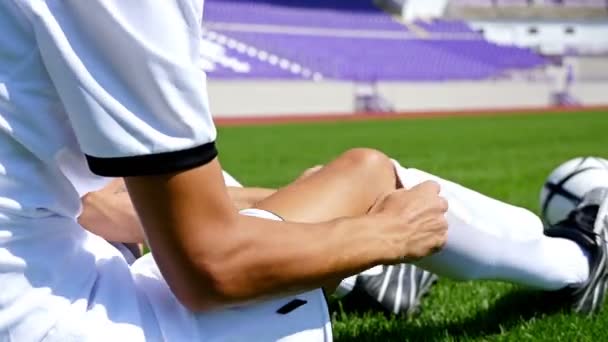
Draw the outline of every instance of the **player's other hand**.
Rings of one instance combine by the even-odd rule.
[[[380,235],[388,243],[387,262],[401,262],[415,260],[439,251],[447,241],[447,232],[448,226],[445,214],[448,209],[448,202],[439,195],[440,187],[438,183],[431,181],[427,181],[407,190],[403,189],[397,190],[380,199],[370,210],[370,214],[376,217],[380,222]]]

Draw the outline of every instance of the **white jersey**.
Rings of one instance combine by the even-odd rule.
[[[172,294],[150,255],[140,259],[131,268],[116,248],[77,225],[81,194],[103,187],[111,177],[165,173],[204,165],[216,157],[216,131],[209,113],[204,74],[198,67],[203,0],[147,1],[115,0],[2,0],[0,7],[0,341],[156,341],[245,340],[318,341],[331,340],[330,320],[321,290],[225,310],[202,313],[190,313]],[[274,220],[272,214],[258,210],[244,213]]]
[[[132,279],[128,267],[120,255],[102,240],[84,231],[77,223],[81,195],[104,185],[107,177],[130,176],[169,172],[205,164],[218,155],[214,144],[216,132],[209,112],[204,73],[198,67],[203,0],[148,1],[101,0],[2,0],[0,7],[0,341],[76,340],[95,339],[104,340],[109,336],[121,336],[121,340],[143,340],[142,319],[138,310],[121,310],[146,304],[133,296],[132,283],[116,284],[115,279]]]

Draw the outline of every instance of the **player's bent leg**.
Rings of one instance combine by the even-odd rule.
[[[356,216],[365,214],[380,196],[396,189],[397,180],[395,170],[390,159],[384,154],[376,150],[365,148],[356,148],[347,151],[323,167],[311,174],[301,178],[282,188],[272,195],[256,204],[257,208],[272,212],[287,220],[297,222],[317,222],[330,220],[340,217]],[[335,279],[335,281],[325,286],[329,293],[333,292],[342,279]]]
[[[380,196],[396,189],[397,178],[391,160],[381,152],[372,149],[356,148],[346,152],[311,175],[285,186],[269,197],[259,202],[255,207],[272,212],[289,221],[302,222],[317,222],[329,220],[340,217],[353,216],[365,214]]]
[[[483,279],[503,280],[545,290],[555,290],[585,282],[589,274],[589,263],[585,251],[574,241],[561,238],[554,238],[544,235],[542,222],[531,212],[492,199],[474,191],[419,170],[403,168],[396,164],[401,181],[406,188],[427,180],[434,180],[440,183],[442,194],[449,202],[447,217],[449,226],[447,243],[441,252],[421,260],[416,264],[440,275],[462,280]]]

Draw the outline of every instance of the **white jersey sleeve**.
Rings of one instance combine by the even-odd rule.
[[[203,0],[66,0],[62,1],[35,1],[31,9],[35,37],[43,60],[67,113],[81,149],[86,154],[89,166],[94,173],[104,176],[133,176],[171,172],[206,164],[218,155],[215,147],[216,131],[209,111],[204,72],[198,66]]]

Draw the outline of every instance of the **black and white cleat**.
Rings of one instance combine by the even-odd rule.
[[[416,266],[409,264],[397,264],[399,265],[382,266],[382,272],[372,275],[360,274],[357,278],[355,285],[355,291],[364,293],[376,301],[388,312],[410,316],[418,313],[420,309],[421,300],[430,290],[432,286],[437,280],[437,276]]]
[[[589,253],[590,259],[590,272],[588,280],[580,286],[574,286],[558,291],[571,302],[573,311],[584,314],[592,314],[598,312],[604,301],[608,284],[608,188],[596,188],[585,194],[581,202],[569,215],[565,220],[547,228],[544,233],[548,236],[569,239],[577,243]]]

